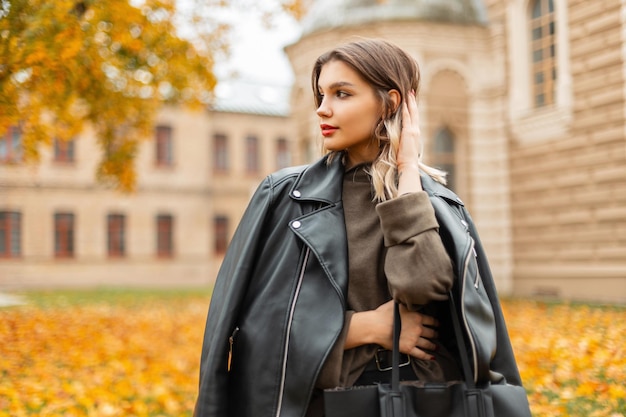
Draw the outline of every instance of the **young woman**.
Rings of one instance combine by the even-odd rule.
[[[433,188],[455,200],[459,198],[432,179],[443,182],[444,174],[423,164],[418,111],[419,71],[416,63],[405,51],[386,41],[365,39],[343,45],[317,58],[312,75],[313,90],[326,156],[309,166],[285,169],[267,177],[255,193],[234,236],[217,277],[206,326],[201,365],[200,389],[195,411],[196,417],[218,417],[323,416],[323,389],[388,381],[393,320],[393,299],[401,303],[402,328],[399,348],[404,356],[400,375],[408,380],[446,381],[460,378],[445,306],[455,279],[454,264],[440,236],[439,225],[427,191]],[[519,384],[519,377],[497,303],[498,339],[495,374]],[[486,264],[480,270],[485,285],[495,292]],[[484,254],[477,240],[477,253]]]

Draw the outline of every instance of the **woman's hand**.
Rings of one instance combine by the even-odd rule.
[[[407,193],[420,191],[422,190],[421,181],[419,175],[419,154],[421,146],[421,134],[419,124],[419,115],[416,97],[413,91],[408,94],[402,105],[402,127],[400,141],[397,156],[397,166],[399,178],[398,191],[399,196]]]
[[[405,101],[402,104],[402,126],[398,152],[397,157],[397,161],[398,169],[400,170],[411,165],[417,166],[419,161],[419,157],[421,134],[419,123],[419,113],[415,93],[412,91],[407,94]]]
[[[373,343],[389,350],[393,350],[393,331],[394,301],[392,300],[374,310],[356,313],[352,317],[344,349],[349,349],[358,346]],[[401,305],[400,310],[402,324],[400,338],[400,352],[419,359],[429,360],[434,358],[432,354],[428,352],[436,349],[436,344],[430,340],[438,338],[438,333],[432,328],[439,325],[435,318],[416,312],[411,312]]]
[[[439,336],[433,328],[439,324],[435,318],[416,312],[410,311],[400,304],[401,326],[399,349],[401,353],[407,354],[418,359],[433,359],[433,355],[424,351],[432,351],[436,349],[436,345],[429,339],[435,339]],[[379,345],[389,350],[393,350],[393,327],[394,301],[392,300],[375,309],[381,314],[382,319],[388,321],[389,330],[387,334],[380,340]]]

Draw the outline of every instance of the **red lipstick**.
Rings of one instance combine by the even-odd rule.
[[[320,126],[322,133],[322,134],[324,137],[331,136],[338,128],[334,126],[326,124],[321,124]]]

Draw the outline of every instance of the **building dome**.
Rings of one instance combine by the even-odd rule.
[[[373,22],[395,20],[419,20],[445,22],[461,24],[487,24],[486,11],[481,0],[333,0],[316,0],[304,19],[302,25],[304,35],[323,30],[360,25]]]

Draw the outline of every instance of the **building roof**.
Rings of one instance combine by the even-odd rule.
[[[236,79],[234,80],[220,81],[216,87],[214,103],[210,107],[212,111],[254,114],[268,116],[279,116],[284,117],[290,115],[290,97],[291,85],[281,85],[264,82],[257,82],[249,80],[242,80]]]
[[[327,30],[339,27],[355,26],[378,21],[399,20],[419,20],[447,22],[461,24],[487,24],[486,10],[482,0],[388,0],[384,1],[376,0],[317,0],[303,20],[303,35],[323,30]]]

